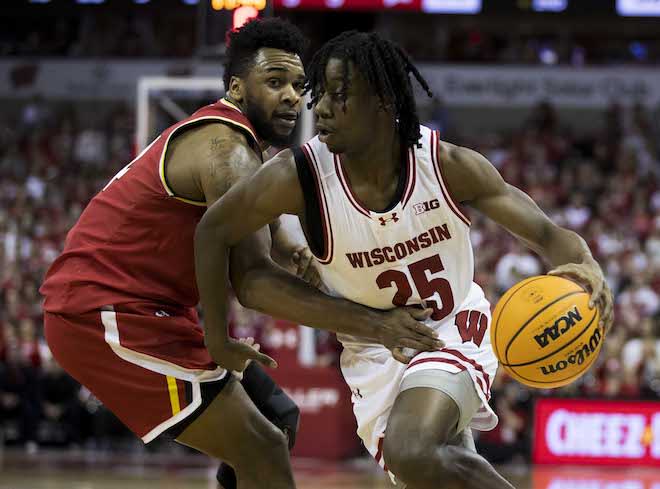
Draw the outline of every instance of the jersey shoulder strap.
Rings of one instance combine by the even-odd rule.
[[[325,254],[325,249],[324,234],[322,225],[323,219],[320,206],[321,190],[316,181],[315,170],[301,147],[294,147],[292,150],[296,164],[297,172],[304,199],[305,211],[304,220],[301,224],[306,236],[310,249],[315,256],[322,256]]]

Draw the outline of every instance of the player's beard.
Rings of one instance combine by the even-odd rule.
[[[250,97],[246,97],[246,103],[245,114],[248,119],[255,129],[259,137],[276,147],[289,147],[292,143],[294,138],[295,128],[287,135],[282,135],[275,132],[269,117],[257,102],[256,104]]]

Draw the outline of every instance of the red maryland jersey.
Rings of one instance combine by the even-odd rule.
[[[111,181],[93,198],[67,236],[63,253],[57,258],[48,271],[40,291],[45,297],[44,309],[49,312],[70,313],[81,313],[104,306],[146,300],[175,306],[194,307],[199,300],[194,271],[194,250],[193,243],[195,228],[206,209],[206,203],[193,201],[175,196],[168,184],[165,174],[165,156],[169,140],[183,129],[195,124],[218,121],[234,126],[245,133],[257,148],[258,142],[255,131],[245,116],[232,104],[223,99],[200,109],[190,117],[168,128],[130,163],[115,175]]]

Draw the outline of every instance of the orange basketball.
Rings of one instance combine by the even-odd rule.
[[[599,326],[599,309],[589,309],[589,295],[579,284],[564,278],[546,275],[531,277],[517,284],[507,291],[497,304],[494,311],[491,332],[491,339],[494,350],[502,366],[513,378],[526,385],[539,388],[555,388],[569,384],[585,373],[596,359],[602,345],[602,333]]]

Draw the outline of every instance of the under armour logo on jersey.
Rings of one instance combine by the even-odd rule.
[[[397,221],[398,223],[399,219],[396,212],[393,212],[389,218],[379,217],[379,219],[381,226],[385,226],[388,222],[392,221],[396,223]]]
[[[155,312],[155,316],[160,317],[170,317],[170,314],[162,310],[159,310]]]

